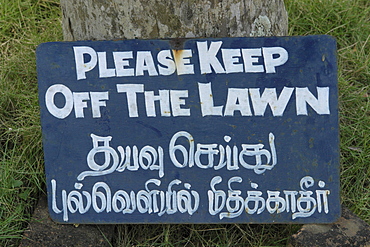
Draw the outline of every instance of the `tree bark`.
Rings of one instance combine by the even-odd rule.
[[[268,36],[282,36],[287,35],[288,19],[283,0],[156,0],[60,0],[63,13],[63,32],[65,41],[82,40],[97,40],[130,39],[184,38],[203,37],[245,37]]]

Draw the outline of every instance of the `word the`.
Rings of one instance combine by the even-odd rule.
[[[321,214],[323,210],[327,215],[329,212],[328,195],[330,194],[330,190],[325,190],[319,189],[314,192],[307,189],[314,186],[314,179],[307,175],[300,180],[301,191],[283,190],[284,195],[280,197],[281,191],[274,191],[266,190],[264,197],[262,191],[255,190],[251,191],[247,191],[247,196],[245,199],[241,196],[242,192],[241,190],[235,190],[231,187],[233,183],[242,183],[242,177],[233,177],[228,180],[228,190],[227,194],[222,190],[217,190],[215,186],[221,183],[223,179],[219,176],[217,176],[212,179],[210,184],[211,190],[208,190],[209,212],[211,215],[215,215],[219,214],[219,219],[228,218],[234,218],[240,216],[244,211],[249,214],[260,214],[266,210],[271,214],[275,213],[278,214],[285,212],[292,212],[292,219],[305,217],[309,217],[317,211]],[[319,181],[318,184],[319,188],[325,188],[325,181]],[[254,183],[250,183],[253,189],[258,189],[258,184]],[[224,212],[225,206],[227,212]]]

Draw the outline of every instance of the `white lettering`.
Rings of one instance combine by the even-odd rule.
[[[137,103],[137,98],[136,94],[139,93],[143,93],[144,91],[144,84],[118,84],[116,85],[117,89],[117,92],[120,93],[126,93],[127,98],[127,102],[129,113],[129,117],[139,117]]]
[[[126,52],[113,52],[114,61],[115,65],[115,69],[116,71],[117,77],[128,76],[134,76],[134,69],[132,68],[125,68],[129,66],[130,66],[128,59],[132,59],[133,57],[133,53],[132,51],[128,51]]]
[[[242,144],[242,149],[239,153],[238,147],[234,145],[232,150],[228,144],[226,148],[221,145],[215,144],[197,144],[195,149],[194,137],[189,133],[185,131],[178,131],[171,139],[169,147],[169,152],[172,163],[178,168],[191,167],[195,164],[198,168],[205,169],[212,168],[216,170],[222,169],[226,164],[227,170],[239,170],[239,162],[244,168],[252,170],[257,174],[261,174],[268,170],[272,170],[277,163],[277,158],[275,144],[275,137],[271,132],[269,135],[269,141],[271,152],[266,149],[263,149],[264,145],[260,143],[258,144]],[[189,144],[188,150],[185,146],[176,143],[180,138],[184,138]],[[228,143],[231,139],[231,137],[225,135],[224,140]],[[250,160],[246,161],[244,156],[250,157],[254,157],[254,161]],[[179,160],[176,151],[180,151],[181,154],[180,159],[182,163]],[[218,162],[216,162],[215,156],[218,158]],[[201,159],[202,155],[207,158]],[[206,159],[208,163],[201,163],[205,161]],[[226,162],[225,159],[225,151],[226,149]],[[261,158],[265,156],[265,160]]]
[[[216,56],[219,50],[222,45],[222,41],[215,42],[211,42],[209,49],[207,47],[207,41],[203,42],[197,42],[198,51],[199,57],[199,61],[201,73],[202,74],[212,73],[212,68],[214,69],[215,73],[225,73],[225,71],[220,62]]]
[[[174,61],[170,50],[163,50],[159,52],[157,56],[158,62],[160,63],[158,66],[159,74],[164,75],[170,75],[174,73],[176,69],[176,65]],[[164,65],[166,67],[163,67]],[[162,64],[163,66],[161,66]]]
[[[252,103],[254,112],[254,115],[259,116],[263,116],[266,110],[267,105],[269,105],[272,112],[273,116],[282,116],[285,110],[293,92],[294,88],[284,87],[278,99],[276,93],[276,88],[266,88],[260,96],[260,89],[256,88],[250,88],[249,90]]]
[[[108,96],[108,92],[90,92],[93,118],[100,118],[101,116],[101,114],[100,107],[104,107],[106,106],[106,102],[109,98]]]
[[[174,117],[179,116],[190,116],[190,109],[186,108],[181,108],[182,105],[185,105],[185,99],[183,99],[188,97],[188,90],[170,90],[170,95],[171,103],[172,113]]]
[[[159,74],[158,73],[155,67],[153,58],[150,51],[139,51],[137,52],[136,65],[136,71],[135,75],[138,76],[142,76],[144,75],[144,71],[148,71],[149,76],[156,76]]]
[[[86,108],[87,108],[87,102],[84,100],[90,100],[89,93],[87,92],[74,92],[73,95],[73,99],[75,111],[75,117],[78,118],[84,118],[84,114],[83,109]]]
[[[49,113],[58,118],[63,119],[69,116],[74,107],[75,110],[75,118],[84,118],[84,109],[88,107],[87,101],[91,98],[92,118],[100,118],[101,114],[100,107],[106,107],[106,102],[109,98],[108,92],[73,92],[67,87],[61,84],[56,84],[49,87],[45,95],[45,103]],[[58,107],[55,103],[55,98],[58,93],[63,97],[65,102],[63,107]]]
[[[86,72],[90,71],[96,66],[97,62],[97,55],[94,49],[90,47],[84,46],[81,46],[77,47],[73,47],[75,59],[76,68],[77,80],[86,79]],[[85,63],[84,55],[88,55],[90,57],[90,61]]]
[[[116,74],[116,70],[113,68],[107,68],[107,61],[106,52],[97,52],[98,57],[99,77],[101,78],[114,77]]]
[[[46,92],[45,97],[45,103],[48,110],[52,115],[60,119],[63,119],[70,115],[70,114],[73,109],[73,94],[69,88],[61,84],[56,84],[51,86],[50,86]],[[59,93],[63,95],[65,101],[65,105],[64,106],[60,108],[57,106],[55,104],[54,98],[57,93]]]
[[[211,190],[208,190],[208,200],[209,206],[208,210],[211,215],[215,215],[219,214],[219,219],[228,218],[234,218],[240,216],[244,210],[248,214],[262,214],[266,208],[269,214],[273,214],[292,213],[292,219],[312,216],[315,212],[328,214],[329,212],[328,196],[331,192],[328,190],[316,190],[316,197],[313,196],[315,192],[311,191],[307,191],[307,188],[314,186],[314,179],[309,176],[303,177],[300,182],[302,191],[298,191],[284,190],[285,197],[280,196],[281,192],[268,190],[266,192],[255,190],[250,190],[246,191],[247,198],[243,199],[241,190],[236,190],[231,188],[231,183],[242,183],[242,177],[231,177],[228,181],[228,195],[222,190],[217,190],[215,187],[216,184],[220,184],[223,179],[219,176],[215,176],[210,183]],[[318,187],[323,188],[326,184],[322,181],[318,181]],[[258,189],[258,184],[252,183],[251,184],[252,189]],[[227,212],[220,212],[225,208]],[[301,194],[299,198],[296,197],[297,194]]]
[[[243,72],[243,64],[239,63],[240,61],[241,56],[240,49],[221,49],[222,53],[223,60],[224,66],[225,64],[226,73],[238,73]]]
[[[266,69],[266,73],[276,73],[276,71],[275,67],[280,66],[286,63],[288,59],[288,53],[284,48],[280,47],[263,47],[262,49],[263,53],[265,69]]]
[[[227,98],[224,115],[227,116],[234,116],[234,112],[236,111],[240,111],[241,115],[244,116],[252,116],[252,114],[249,103],[248,90],[247,88],[229,88]]]
[[[259,62],[258,56],[259,57],[263,56],[262,55],[261,48],[258,48],[254,49],[242,49],[242,52],[244,64],[244,68],[246,73],[255,73],[264,72],[264,67],[262,64],[258,65],[259,64],[255,64]]]
[[[188,58],[192,57],[192,50],[173,50],[175,62],[176,63],[177,73],[178,75],[189,74],[194,74],[194,68],[193,64],[190,64],[190,59]]]
[[[222,116],[222,112],[223,106],[214,106],[213,95],[211,87],[211,83],[198,83],[198,85],[200,101],[202,116],[214,115],[217,116]]]
[[[149,145],[145,146],[139,150],[137,146],[133,146],[132,150],[128,145],[125,149],[121,146],[117,147],[118,152],[110,146],[111,136],[104,137],[93,134],[91,135],[93,147],[89,152],[86,159],[88,166],[91,170],[82,172],[76,177],[80,182],[89,176],[100,176],[110,174],[116,171],[121,172],[125,171],[126,169],[130,171],[137,171],[140,167],[144,170],[158,171],[159,178],[164,176],[164,165],[163,158],[164,160],[163,148],[159,146],[157,149]],[[95,160],[95,156],[100,153],[104,153],[104,164],[98,164]],[[133,161],[131,164],[131,157]]]
[[[168,184],[166,192],[155,189],[149,189],[149,185],[161,186],[161,181],[157,179],[150,179],[145,182],[145,190],[139,190],[136,194],[133,190],[129,193],[123,190],[118,190],[113,193],[107,183],[103,182],[96,182],[92,187],[91,192],[87,191],[78,191],[82,188],[82,184],[74,187],[78,190],[73,190],[69,192],[62,190],[61,202],[57,202],[58,195],[57,194],[57,180],[51,180],[52,192],[52,211],[57,214],[63,213],[63,221],[69,222],[69,214],[76,214],[77,212],[82,215],[90,211],[97,213],[114,213],[131,214],[137,211],[142,214],[146,213],[149,214],[156,213],[159,217],[165,214],[184,213],[192,215],[198,210],[200,202],[200,197],[198,192],[191,189],[191,184],[187,183],[183,184],[184,189],[174,190],[173,186],[180,186],[181,180],[175,179]],[[58,208],[57,204],[62,204],[62,209]]]
[[[151,51],[137,51],[134,58],[134,51],[114,51],[109,54],[105,51],[96,52],[93,48],[86,46],[73,46],[75,60],[77,80],[86,79],[86,73],[92,70],[98,65],[99,71],[99,78],[119,77],[128,76],[144,76],[146,71],[149,76],[156,76],[160,75],[167,76],[171,75],[177,71],[177,75],[194,74],[194,66],[189,59],[193,57],[193,50],[189,49],[179,50],[162,50],[153,52]],[[287,50],[282,47],[242,48],[235,49],[227,48],[222,48],[223,41],[211,41],[208,46],[208,41],[199,41],[197,45],[200,69],[201,74],[218,73],[276,73],[276,68],[285,64],[288,60],[289,56]],[[108,68],[108,57],[113,58],[114,68]],[[135,68],[130,67],[130,60],[136,59]],[[263,58],[263,61],[259,61],[259,57]],[[221,54],[217,53],[221,50]]]
[[[309,90],[306,86],[305,88],[296,88],[296,101],[297,115],[308,115],[307,110],[307,104],[309,104],[319,115],[330,114],[329,101],[329,87],[317,87],[317,93],[318,95],[317,100],[314,96]]]
[[[167,117],[171,116],[170,103],[170,94],[169,90],[159,90],[159,95],[154,95],[154,91],[145,91],[145,98],[146,112],[148,117],[156,117],[155,102],[155,101],[159,101],[160,105],[160,108],[161,116],[165,116]]]

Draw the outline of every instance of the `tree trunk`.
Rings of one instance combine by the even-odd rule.
[[[288,19],[283,0],[164,0],[112,0],[108,1],[96,0],[60,0],[63,12],[63,27],[64,39],[68,41],[79,40],[100,40],[123,39],[133,39],[138,38],[145,39],[168,38],[219,37],[242,37],[265,36],[282,36],[287,35]]]

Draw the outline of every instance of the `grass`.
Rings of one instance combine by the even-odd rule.
[[[35,47],[42,42],[62,39],[60,20],[60,15],[57,2],[32,0],[24,1],[18,1],[0,0],[0,246],[7,246],[16,245],[29,218],[33,207],[44,184],[43,166],[41,142],[41,133],[38,102],[35,57]]]
[[[119,246],[285,246],[289,236],[298,231],[299,226],[295,225],[283,225],[243,224],[195,225],[192,224],[188,225],[119,225],[116,245]]]
[[[35,47],[42,42],[62,40],[61,25],[61,16],[58,0],[0,0],[0,216],[0,246],[17,245],[39,195],[44,189],[44,181],[39,114],[35,57]],[[336,37],[338,44],[340,108],[341,158],[341,177],[342,203],[370,224],[370,68],[370,2],[366,0],[285,0],[289,16],[289,35],[329,34]],[[284,246],[290,235],[298,229],[298,225],[232,225],[121,225],[117,227],[115,246]]]

